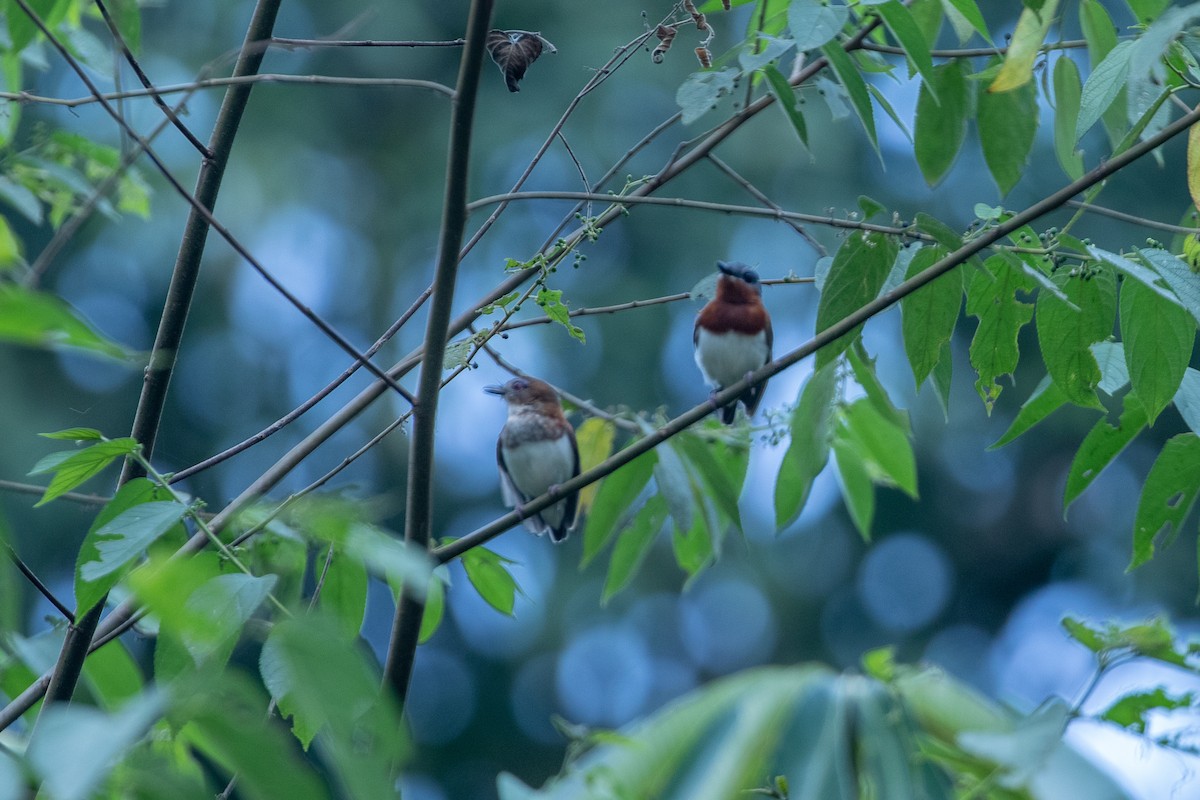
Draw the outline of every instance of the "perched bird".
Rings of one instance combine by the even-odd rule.
[[[745,264],[734,262],[718,262],[719,275],[715,297],[700,310],[694,328],[695,360],[706,380],[715,392],[740,380],[749,373],[761,367],[771,359],[773,336],[770,318],[761,300],[761,287],[758,274]],[[731,425],[736,417],[737,401],[741,401],[748,416],[752,416],[765,388],[765,382],[749,388],[738,398],[719,410],[721,421]]]
[[[497,458],[505,503],[520,511],[523,504],[580,474],[580,462],[574,430],[565,417],[556,392],[546,382],[532,378],[514,378],[503,385],[485,387],[485,391],[502,397],[507,401],[508,416],[497,442]],[[578,492],[573,492],[562,500],[525,519],[523,525],[536,534],[548,533],[555,543],[563,541],[574,527],[578,503]]]

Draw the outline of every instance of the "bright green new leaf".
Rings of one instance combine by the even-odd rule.
[[[838,383],[836,365],[829,365],[813,373],[802,390],[790,423],[791,442],[782,460],[776,482],[775,495],[776,529],[780,530],[793,521],[803,508],[811,490],[812,483],[828,461],[832,414]]]
[[[6,4],[5,15],[7,19],[12,51],[18,53],[26,47],[40,34],[35,23],[16,3],[11,1]],[[61,21],[66,11],[66,4],[55,0],[27,0],[29,6],[51,30]]]
[[[49,433],[40,433],[39,436],[54,440],[81,441],[98,441],[104,438],[102,433],[96,429],[80,427],[76,427]]]
[[[869,399],[864,398],[854,402],[842,410],[835,438],[855,447],[858,456],[867,469],[872,481],[881,485],[897,487],[914,499],[918,496],[915,460],[908,431],[882,415]]]
[[[818,305],[816,329],[820,333],[874,299],[879,293],[897,256],[898,246],[894,239],[880,232],[850,234],[836,253],[823,287]],[[818,369],[834,361],[854,340],[862,329],[860,325],[817,352],[816,362]]]
[[[876,359],[871,358],[860,341],[847,351],[847,359],[851,367],[854,379],[865,392],[868,401],[874,406],[875,410],[889,422],[907,433],[912,432],[908,412],[895,406],[877,374],[875,365]]]
[[[787,13],[788,25],[798,50],[805,51],[817,48],[831,41],[843,27],[849,17],[849,11],[845,6],[822,3],[817,0],[790,0]]]
[[[41,460],[29,474],[34,475],[52,471],[54,475],[41,498],[35,506],[41,506],[76,488],[103,470],[113,461],[136,451],[139,445],[133,438],[124,437],[101,442],[63,457],[56,453]]]
[[[535,297],[536,304],[545,312],[548,318],[565,327],[572,337],[583,344],[586,340],[583,330],[571,322],[569,306],[562,299],[563,290],[551,290],[542,288]]]
[[[1139,397],[1132,390],[1123,398],[1123,410],[1116,427],[1110,425],[1105,418],[1101,418],[1085,437],[1074,457],[1068,474],[1064,496],[1064,513],[1071,504],[1147,425],[1147,416],[1145,407]]]
[[[515,580],[505,566],[510,560],[482,546],[476,546],[464,552],[461,558],[463,567],[469,580],[484,600],[495,609],[512,617],[516,593],[520,590]]]
[[[770,89],[776,100],[777,104],[799,137],[803,145],[807,146],[807,128],[803,115],[797,107],[795,91],[776,67],[768,64],[762,71],[767,80]]]
[[[1011,442],[1040,422],[1068,401],[1066,394],[1046,375],[1022,406],[1010,427],[997,441],[988,447],[989,451],[1001,447]]]
[[[1131,56],[1133,52],[1133,41],[1124,41],[1117,44],[1092,71],[1082,88],[1080,107],[1075,136],[1076,142],[1096,123],[1117,98],[1119,94],[1126,84],[1129,73]]]
[[[324,560],[318,560],[319,570],[318,577],[320,587],[319,606],[340,624],[346,637],[352,638],[358,635],[364,620],[367,600],[368,576],[365,566],[335,548],[326,570]]]
[[[984,269],[973,272],[968,283],[966,313],[979,319],[979,323],[970,346],[970,360],[978,375],[976,387],[989,413],[1002,390],[995,379],[1013,373],[1020,358],[1017,339],[1020,329],[1033,318],[1034,305],[1017,300],[1017,292],[1029,293],[1033,288],[1033,281],[1020,270],[1013,268],[1007,259],[1000,254],[987,259]]]
[[[445,582],[440,579],[434,579],[429,582],[418,638],[418,644],[423,644],[431,638],[439,627],[444,615],[445,605]]]
[[[87,323],[63,301],[54,295],[30,290],[19,286],[0,284],[0,340],[32,347],[81,349],[87,352],[125,362],[133,361],[133,352],[106,338]]]
[[[978,99],[977,124],[985,162],[1002,195],[1006,195],[1016,184],[1023,173],[1032,148],[1038,124],[1039,109],[1034,83],[1026,82],[1004,91],[989,91],[981,88]]]
[[[1021,13],[1013,34],[1002,66],[997,76],[988,89],[988,93],[1001,93],[1011,91],[1031,83],[1033,66],[1043,42],[1056,13],[1058,0],[1044,0],[1039,10],[1027,7]]]
[[[123,484],[113,498],[99,511],[86,536],[77,557],[74,591],[77,606],[81,611],[92,608],[122,577],[124,570],[118,570],[98,579],[90,581],[83,579],[81,569],[84,564],[100,562],[101,558],[97,545],[99,531],[124,512],[138,505],[154,501],[168,500],[170,496],[166,489],[157,486],[146,478],[136,478]]]
[[[840,487],[847,510],[856,528],[865,541],[870,541],[875,505],[875,489],[862,453],[855,444],[846,440],[839,434],[833,439],[832,444]]]
[[[873,110],[867,85],[854,62],[839,43],[833,42],[822,47],[822,51],[835,75],[846,91],[851,105],[859,119],[873,147],[879,153]]]
[[[652,475],[658,457],[653,449],[637,457],[605,478],[598,493],[593,507],[586,521],[584,532],[584,549],[581,566],[586,566],[604,547],[611,540],[627,510],[643,491]]]
[[[917,103],[914,134],[914,151],[917,162],[927,183],[932,186],[940,182],[955,161],[965,139],[970,102],[969,87],[966,78],[970,64],[964,59],[953,59],[933,70],[931,75],[922,82]]]
[[[1081,152],[1075,148],[1077,123],[1081,105],[1081,82],[1078,68],[1073,60],[1067,56],[1060,56],[1055,63],[1053,75],[1055,103],[1054,134],[1056,155],[1060,165],[1069,178],[1076,180],[1083,175],[1083,162]]]
[[[1072,403],[1094,407],[1097,402],[1094,390],[1102,377],[1090,345],[1111,336],[1116,314],[1116,283],[1111,270],[1100,270],[1073,276],[1061,271],[1054,275],[1054,279],[1078,309],[1074,311],[1068,304],[1048,292],[1040,292],[1037,301],[1036,324],[1044,362],[1050,375]]]
[[[1178,695],[1168,693],[1161,685],[1153,690],[1132,692],[1113,702],[1099,717],[1136,733],[1145,735],[1148,713],[1156,711],[1161,712],[1192,707],[1196,700],[1195,692],[1188,692]]]
[[[661,494],[649,499],[635,515],[629,526],[621,535],[614,546],[600,604],[605,605],[615,594],[628,585],[638,571],[656,536],[661,530],[668,517],[668,504]]]
[[[913,372],[916,386],[920,387],[936,366],[944,347],[952,337],[962,301],[962,272],[956,269],[940,277],[901,300],[902,328],[905,350]],[[918,251],[909,266],[906,278],[910,278],[931,266],[948,253],[940,247],[926,247]]]
[[[1174,538],[1200,493],[1200,437],[1193,433],[1183,433],[1169,439],[1153,465],[1144,483],[1136,514],[1132,557],[1129,569],[1136,568],[1150,559],[1154,554],[1157,540]]]
[[[1121,287],[1119,304],[1120,324],[1129,376],[1134,391],[1142,401],[1147,419],[1151,425],[1176,394],[1190,361],[1196,334],[1196,323],[1187,311],[1175,303],[1166,301],[1161,296],[1135,281],[1125,281]]]
[[[933,63],[930,55],[929,44],[909,9],[897,0],[889,0],[879,5],[875,9],[919,73],[927,81],[931,80],[934,70]]]
[[[586,472],[607,459],[611,454],[616,431],[616,427],[611,421],[596,417],[590,417],[576,428],[576,437],[579,454],[581,471]],[[601,484],[597,482],[583,488],[579,491],[578,510],[579,515],[585,514],[594,501]]]

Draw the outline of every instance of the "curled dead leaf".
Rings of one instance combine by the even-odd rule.
[[[504,75],[507,88],[512,92],[520,92],[519,81],[524,78],[527,68],[546,50],[554,54],[558,50],[539,33],[513,30],[490,30],[485,41],[487,51]]]

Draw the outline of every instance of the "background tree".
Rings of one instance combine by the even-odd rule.
[[[1194,654],[1152,610],[1190,614],[1196,578],[1185,530],[1200,487],[1200,373],[1191,366],[1200,305],[1193,227],[1200,168],[1183,140],[1195,121],[1197,5],[1041,1],[983,13],[973,0],[830,4],[803,0],[641,7],[529,4],[521,9],[361,7],[269,1],[140,11],[135,1],[12,0],[5,8],[0,324],[10,436],[0,456],[13,571],[4,581],[0,796],[39,784],[49,796],[387,796],[400,774],[404,796],[730,797],[748,789],[785,797],[1156,797],[1186,782]],[[522,513],[582,488],[587,521],[564,548],[507,531],[491,458],[503,410],[479,388],[522,369],[553,382],[574,416],[586,471]],[[749,262],[765,276],[778,357],[746,381],[772,380],[760,418],[720,427],[690,357],[690,323],[719,257]],[[1139,738],[1172,766],[1161,786],[1132,781]],[[1116,780],[1073,749],[1119,729],[1128,737],[1100,752]],[[77,488],[122,463],[112,496],[78,495]]]

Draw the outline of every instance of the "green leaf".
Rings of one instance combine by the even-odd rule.
[[[720,97],[733,91],[735,80],[740,72],[732,67],[726,67],[716,71],[696,72],[689,76],[677,90],[676,101],[682,112],[681,120],[685,125],[695,121],[712,109]]]
[[[45,458],[29,474],[39,474],[53,470],[54,474],[42,497],[35,505],[41,506],[76,488],[103,470],[113,461],[136,451],[139,445],[133,438],[125,437],[101,442],[74,453],[49,467]]]
[[[832,411],[838,384],[836,365],[829,365],[813,373],[802,390],[790,422],[791,442],[782,460],[776,482],[775,495],[776,529],[780,530],[793,521],[803,508],[811,490],[813,482],[828,461]]]
[[[960,43],[965,43],[969,37],[969,33],[964,37],[964,32],[970,29],[961,26],[961,22],[965,22],[987,41],[992,42],[985,20],[975,0],[943,0],[947,15],[959,36]]]
[[[1188,310],[1196,321],[1200,325],[1200,280],[1187,264],[1173,255],[1162,250],[1147,248],[1138,251],[1142,257],[1164,280],[1184,307]]]
[[[875,410],[889,422],[907,433],[912,432],[908,412],[896,407],[878,377],[875,366],[877,360],[870,357],[860,341],[847,351],[847,359],[851,367],[854,379],[865,392],[868,401],[874,406]]]
[[[857,445],[837,435],[832,443],[840,489],[848,512],[864,541],[870,541],[875,504],[875,489],[862,454]]]
[[[601,605],[606,605],[611,598],[631,581],[636,574],[656,536],[661,530],[668,517],[668,504],[662,495],[655,495],[649,499],[635,515],[630,525],[621,535],[614,547],[604,587]]]
[[[1129,569],[1134,569],[1149,560],[1155,554],[1156,540],[1174,537],[1200,494],[1200,437],[1192,433],[1183,433],[1168,440],[1151,469],[1143,486],[1136,514],[1132,558]]]
[[[461,560],[468,579],[484,600],[501,613],[512,616],[518,585],[504,565],[513,562],[486,548],[478,546],[466,551],[462,556]]]
[[[739,64],[745,72],[750,73],[768,66],[772,62],[778,59],[785,53],[792,49],[795,43],[792,39],[776,37],[768,34],[759,34],[753,42],[748,41],[738,55]]]
[[[241,573],[220,574],[203,583],[187,596],[185,605],[188,612],[206,620],[206,624],[195,631],[179,631],[182,641],[196,665],[222,664],[227,660],[244,626],[268,597],[276,583],[276,576],[270,575],[260,577]]]
[[[878,145],[870,94],[866,84],[854,62],[839,43],[833,42],[822,47],[822,51],[838,80],[847,92],[851,105],[859,119],[874,149],[879,153]]]
[[[701,478],[705,487],[721,512],[741,532],[742,526],[738,504],[748,464],[749,445],[741,446],[706,440],[690,432],[685,432],[671,441],[677,445],[681,454]]]
[[[137,0],[109,0],[107,6],[115,24],[130,51],[136,54],[140,50],[141,38],[141,18]]]
[[[857,453],[874,483],[899,488],[914,499],[918,497],[915,459],[908,431],[880,413],[869,399],[859,399],[842,410],[835,438],[855,447]]]
[[[1152,690],[1144,691],[1136,691],[1125,695],[1113,703],[1099,715],[1100,719],[1111,722],[1139,734],[1146,734],[1147,716],[1151,711],[1168,711],[1184,708],[1191,708],[1197,699],[1194,692],[1188,692],[1177,695],[1169,693],[1161,686]]]
[[[1151,425],[1177,393],[1191,357],[1196,334],[1196,324],[1187,311],[1175,303],[1165,301],[1157,294],[1136,281],[1125,281],[1121,287],[1119,310],[1125,357],[1132,386],[1144,405],[1147,421]]]
[[[576,428],[576,437],[580,460],[580,470],[586,472],[607,459],[611,454],[617,426],[613,422],[597,417],[591,417]],[[592,505],[600,488],[601,482],[588,485],[579,491],[578,512],[584,515]]]
[[[789,29],[796,42],[797,50],[804,51],[814,49],[828,43],[837,35],[848,20],[849,10],[845,6],[824,4],[816,0],[790,0],[787,15]]]
[[[584,332],[571,322],[569,306],[561,298],[563,294],[562,290],[551,290],[543,288],[539,290],[535,298],[536,303],[546,314],[548,318],[566,328],[570,335],[583,344],[586,339]]]
[[[1082,406],[1095,406],[1097,402],[1094,390],[1102,377],[1090,345],[1112,335],[1116,312],[1116,294],[1115,279],[1109,270],[1074,275],[1061,271],[1055,274],[1054,279],[1078,310],[1048,292],[1040,292],[1037,301],[1036,324],[1044,362],[1050,375],[1072,402]]]
[[[953,350],[949,341],[943,347],[937,363],[932,374],[932,382],[945,418],[948,422],[953,369]]]
[[[839,248],[827,275],[818,305],[816,328],[818,334],[876,298],[897,256],[898,246],[893,238],[877,232],[850,234]],[[816,361],[818,369],[834,361],[855,339],[861,330],[861,325],[818,351]]]
[[[586,566],[610,541],[627,510],[640,495],[652,476],[657,457],[653,449],[637,457],[605,478],[597,494],[594,505],[586,521],[584,532],[584,549],[581,566]]]
[[[122,485],[111,500],[101,509],[88,531],[78,555],[75,572],[74,592],[77,608],[81,611],[89,610],[106,595],[124,574],[124,570],[118,570],[101,579],[86,582],[80,573],[82,565],[101,561],[101,557],[97,548],[98,532],[124,512],[138,505],[150,502],[167,500],[170,496],[167,490],[157,486],[146,478],[135,478]]]
[[[1123,409],[1117,427],[1111,425],[1102,417],[1085,437],[1072,461],[1068,475],[1064,497],[1064,513],[1071,504],[1147,425],[1147,417],[1145,407],[1136,393],[1131,391],[1123,398]]]
[[[887,2],[877,5],[875,9],[919,73],[927,81],[931,80],[934,70],[929,48],[929,44],[909,9],[897,0],[889,0]]]
[[[689,474],[680,453],[676,451],[673,441],[668,441],[656,449],[658,456],[653,472],[659,496],[663,497],[677,527],[682,530],[687,530],[692,526],[693,516],[693,497]]]
[[[179,523],[188,511],[188,507],[173,500],[144,502],[126,509],[96,531],[94,542],[98,559],[78,563],[78,577],[85,582],[93,582],[120,570],[143,555],[149,546],[173,527]]]
[[[795,92],[786,79],[774,65],[767,65],[761,71],[766,78],[770,89],[776,100],[779,107],[799,137],[802,144],[807,147],[807,128],[803,115],[798,108]]]
[[[80,349],[88,353],[130,363],[135,355],[129,350],[99,333],[58,297],[12,285],[0,284],[0,340],[26,346],[58,349],[63,348]]]
[[[990,450],[996,449],[1009,443],[1033,427],[1067,402],[1066,394],[1046,375],[1022,406],[1013,422],[1001,438],[987,448]]]
[[[93,651],[84,663],[82,676],[92,695],[103,710],[113,711],[136,698],[146,686],[140,668],[124,645],[119,641]]]
[[[329,616],[341,625],[343,634],[350,639],[357,636],[362,626],[366,610],[368,583],[368,575],[365,567],[346,554],[335,549],[324,576],[319,599],[320,607],[329,612]],[[324,562],[318,559],[318,563],[324,569]]]
[[[994,255],[986,260],[985,269],[973,272],[968,285],[966,312],[980,320],[970,346],[970,360],[978,375],[976,387],[989,413],[1002,390],[995,379],[1013,373],[1020,359],[1017,339],[1020,329],[1033,318],[1034,305],[1017,300],[1016,292],[1030,292],[1034,286],[1033,281],[1020,270],[1013,268],[1007,259],[1001,255]]]
[[[1073,180],[1079,179],[1083,173],[1082,153],[1075,148],[1077,123],[1081,105],[1081,82],[1078,68],[1073,60],[1067,56],[1061,56],[1056,60],[1053,76],[1055,101],[1056,105],[1054,123],[1055,152],[1060,165],[1067,176]]]
[[[1118,97],[1119,93],[1126,86],[1133,49],[1133,41],[1122,41],[1115,46],[1092,71],[1082,88],[1079,113],[1075,135],[1076,142],[1097,122]]]
[[[714,544],[705,515],[699,513],[695,519],[692,528],[685,532],[675,528],[672,533],[672,547],[677,564],[689,576],[689,580],[699,574],[714,558]]]
[[[1031,83],[1034,63],[1057,10],[1058,0],[1044,0],[1039,10],[1027,7],[1021,13],[1009,44],[1002,67],[987,91],[991,93],[1010,92]]]
[[[917,162],[927,183],[932,186],[940,182],[955,161],[965,139],[970,102],[969,87],[966,77],[970,65],[964,59],[954,59],[934,69],[931,75],[922,83],[917,103],[914,136],[914,151]]]
[[[428,587],[418,640],[418,644],[423,644],[431,638],[439,627],[444,615],[445,603],[445,584],[441,579],[430,580]]]
[[[916,386],[920,386],[933,371],[941,356],[942,350],[952,337],[962,301],[962,273],[956,269],[940,277],[901,300],[902,328],[905,350],[912,368]],[[926,247],[918,251],[909,266],[906,278],[910,278],[931,266],[948,253],[940,247]]]
[[[11,49],[14,53],[18,53],[26,47],[40,34],[35,24],[29,16],[13,2],[9,2],[5,11],[8,23],[9,37],[11,41]],[[62,14],[54,14],[58,0],[27,0],[29,6],[37,15],[52,30],[62,18]]]
[[[1182,305],[1171,289],[1167,287],[1165,280],[1153,270],[1129,258],[1089,245],[1087,250],[1093,257],[1111,266],[1126,277],[1135,280],[1154,292],[1167,301]]]
[[[140,741],[163,712],[166,698],[162,692],[152,690],[143,694],[112,715],[81,705],[57,704],[43,710],[28,744],[27,761],[41,784],[41,791],[56,800],[85,800],[95,796],[103,781],[121,760],[124,753]]]
[[[1130,383],[1125,361],[1123,344],[1119,342],[1104,341],[1094,344],[1091,349],[1097,360],[1102,376],[1098,388],[1109,396],[1113,396]]]
[[[986,164],[1002,195],[1006,195],[1017,183],[1024,171],[1037,130],[1039,110],[1034,83],[1027,82],[1010,90],[1002,91],[981,90],[978,99],[977,121],[980,140]]]
[[[102,433],[95,429],[89,428],[77,427],[62,430],[50,433],[40,433],[39,436],[54,440],[81,441],[98,441],[104,438]]]

